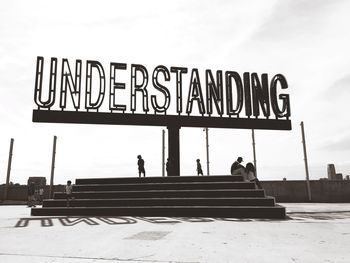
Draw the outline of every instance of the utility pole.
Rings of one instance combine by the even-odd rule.
[[[205,128],[206,134],[206,150],[207,166],[207,176],[211,175],[210,174],[209,165],[210,162],[209,161],[209,143],[208,132],[208,128]]]
[[[253,154],[253,160],[255,168],[255,175],[257,178],[257,167],[256,154],[255,143],[256,145],[255,140],[255,136],[254,129],[252,129],[252,138]]]
[[[162,133],[162,175],[164,178],[165,174],[165,168],[164,170],[165,164],[165,131],[163,128]]]
[[[4,191],[4,200],[7,200],[8,196],[8,189],[10,180],[11,168],[12,161],[13,149],[14,139],[12,138],[11,137],[10,146],[8,161],[7,173],[6,182],[6,183]]]
[[[51,169],[50,186],[50,190],[49,195],[52,200],[53,197],[53,193],[54,177],[55,161],[56,152],[56,148],[57,136],[54,136],[53,144],[52,161]]]
[[[307,158],[306,144],[305,140],[304,125],[303,120],[300,125],[301,125],[302,139],[303,149],[304,155],[304,159],[306,175],[307,190],[308,196],[309,201],[311,201],[311,191],[309,179],[308,161]]]

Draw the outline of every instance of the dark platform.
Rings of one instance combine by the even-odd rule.
[[[182,176],[178,177],[157,177],[135,178],[111,178],[77,179],[73,189],[74,200],[70,201],[70,207],[66,207],[66,195],[62,193],[54,193],[54,199],[44,200],[43,208],[32,208],[31,212],[33,216],[104,216],[156,216],[179,217],[222,217],[245,218],[276,218],[281,219],[285,218],[285,208],[277,205],[273,197],[266,197],[264,190],[255,189],[253,183],[243,182],[241,176]]]
[[[180,115],[173,115],[125,113],[93,112],[73,111],[51,110],[33,110],[33,114],[32,118],[33,122],[62,123],[98,124],[117,125],[132,125],[159,126],[166,127],[170,126],[187,127],[191,127],[226,128],[260,129],[274,130],[291,130],[291,121],[287,119],[272,119],[225,117],[194,116]]]

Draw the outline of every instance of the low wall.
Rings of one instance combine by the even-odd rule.
[[[311,202],[350,202],[350,181],[346,180],[310,180],[311,198]],[[309,202],[308,198],[307,189],[307,185],[305,180],[291,181],[260,181],[264,189],[265,189],[266,195],[275,197],[277,202]]]
[[[312,199],[312,202],[350,202],[350,181],[344,180],[311,180],[310,183]],[[264,189],[265,189],[266,195],[275,197],[277,202],[309,202],[308,198],[306,181],[302,180],[294,181],[287,180],[289,181],[260,181]],[[27,200],[27,185],[20,185],[18,186],[10,186],[8,190],[8,200],[22,201]],[[54,192],[64,192],[64,185],[54,185]],[[0,185],[0,200],[2,200],[4,195],[4,185]],[[49,186],[46,186],[44,193],[44,198],[48,198],[49,192]]]
[[[8,196],[7,200],[23,201],[27,200],[27,186],[25,185],[13,185],[8,187]],[[54,188],[54,192],[63,192],[64,190],[64,186],[62,185],[55,185]],[[3,200],[4,196],[5,185],[0,185],[0,200]],[[49,197],[49,191],[50,187],[48,186],[47,185],[44,189],[44,199],[50,198]]]

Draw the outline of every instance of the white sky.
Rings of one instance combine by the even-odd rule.
[[[305,178],[300,127],[302,119],[305,124],[310,173],[312,179],[326,177],[327,163],[335,163],[337,172],[350,175],[350,123],[347,115],[350,96],[350,37],[348,33],[350,24],[350,2],[329,0],[251,1],[170,1],[31,1],[2,0],[0,8],[0,182],[5,182],[10,138],[15,138],[11,181],[25,183],[29,176],[45,176],[49,182],[53,134],[58,136],[55,183],[64,183],[69,179],[85,177],[135,176],[137,172],[136,157],[139,153],[145,158],[147,175],[161,175],[161,127],[113,126],[32,123],[32,110],[36,108],[33,100],[36,60],[37,55],[45,57],[46,67],[50,57],[68,58],[73,66],[76,59],[100,61],[108,69],[108,62],[139,63],[151,69],[157,65],[195,67],[204,73],[204,69],[244,72],[268,73],[270,77],[278,73],[282,74],[288,79],[293,131],[256,131],[258,173],[260,180],[279,179],[285,177],[289,180]],[[251,130],[209,129],[211,174],[228,174],[232,162],[239,156],[243,156],[246,162],[252,160]],[[205,172],[205,134],[201,128],[181,128],[181,173],[185,175],[195,174],[196,165],[195,160],[199,157]]]

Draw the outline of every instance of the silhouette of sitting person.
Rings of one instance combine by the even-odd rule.
[[[141,156],[142,155],[139,155],[137,156],[138,160],[137,164],[138,164],[139,177],[141,177],[141,173],[143,173],[144,178],[145,176],[145,174],[144,161]]]
[[[231,175],[244,175],[245,173],[245,168],[241,163],[243,162],[243,158],[242,157],[238,157],[236,161],[231,165]]]
[[[260,182],[256,176],[256,171],[255,166],[251,163],[250,162],[246,164],[246,166],[245,170],[246,174],[244,176],[245,181],[254,182],[259,189],[262,189]]]
[[[200,173],[203,177],[203,173],[200,161],[200,159],[198,159],[196,160],[197,164],[197,174],[199,177]]]

